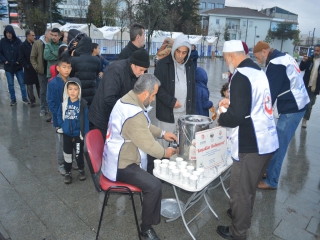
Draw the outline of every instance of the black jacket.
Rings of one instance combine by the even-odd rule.
[[[175,104],[177,99],[174,97],[175,93],[175,72],[173,59],[171,54],[162,59],[157,62],[157,66],[155,69],[154,75],[160,80],[161,84],[157,94],[156,101],[156,118],[161,121],[169,123],[174,123],[173,108]],[[187,83],[187,91],[186,110],[186,114],[195,114],[196,104],[196,97],[195,76],[195,72],[193,62],[190,58],[185,64],[186,69]]]
[[[22,70],[22,65],[18,62],[19,54],[19,47],[21,43],[21,39],[17,38],[13,28],[11,25],[7,25],[3,33],[4,37],[1,39],[0,44],[0,58],[4,65],[4,69],[9,72],[14,73],[14,72]],[[13,36],[12,35],[12,40],[7,39],[5,32],[7,31],[10,32]],[[8,61],[7,65],[5,62]]]
[[[105,131],[107,131],[110,114],[117,100],[121,98],[131,90],[132,90],[137,79],[133,72],[131,68],[129,59],[125,59],[116,61],[107,67],[104,73],[98,89],[89,110],[88,117],[89,121],[96,127]]]
[[[118,56],[117,55],[117,60],[126,59],[130,57],[131,57],[132,53],[137,50],[140,49],[134,45],[131,41],[129,41],[126,47],[123,49],[122,50]]]
[[[230,85],[230,105],[227,112],[221,114],[218,121],[219,121],[220,126],[234,128],[239,126],[239,133],[238,137],[239,143],[239,153],[254,153],[258,152],[256,136],[254,130],[253,122],[251,118],[244,118],[248,115],[250,115],[251,111],[252,93],[250,80],[244,75],[237,71],[233,76]],[[261,70],[259,66],[250,59],[246,59],[239,64],[238,68],[245,67],[252,68],[257,70]]]
[[[98,58],[92,55],[92,42],[90,37],[85,37],[80,40],[77,46],[74,57],[72,57],[71,62],[72,70],[69,77],[75,77],[80,79],[82,87],[82,98],[88,102],[88,105],[90,105],[96,92],[95,88],[96,84],[96,79],[100,71],[100,62]]]
[[[305,87],[308,88],[310,78],[313,67],[314,54],[309,58],[309,60],[305,61],[301,61],[300,66],[300,70],[303,71],[305,70],[305,73],[303,78],[304,80]],[[317,81],[315,91],[316,94],[319,95],[320,87],[320,65],[318,69],[317,68],[318,74]]]
[[[38,82],[38,77],[37,73],[33,67],[31,63],[30,58],[32,47],[32,46],[28,41],[27,39],[20,45],[19,50],[19,61],[22,66],[23,66],[24,70],[24,83],[27,85],[37,84]]]

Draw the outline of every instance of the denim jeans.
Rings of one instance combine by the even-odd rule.
[[[14,87],[14,74],[16,75],[18,83],[19,83],[21,92],[22,100],[23,100],[27,99],[27,95],[26,88],[24,82],[23,70],[19,71],[13,73],[5,71],[6,75],[8,84],[9,94],[10,92],[10,97],[12,101],[16,101],[16,99]]]
[[[46,113],[48,108],[46,97],[47,89],[48,80],[46,76],[46,74],[38,74],[38,78],[40,86],[40,110],[44,110]]]
[[[277,188],[278,182],[283,161],[287,151],[288,146],[302,118],[306,111],[301,112],[286,114],[281,114],[278,120],[277,125],[277,130],[279,141],[279,149],[275,153],[271,160],[269,165],[267,169],[267,177],[264,181],[266,184],[274,188]]]

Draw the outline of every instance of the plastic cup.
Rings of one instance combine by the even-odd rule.
[[[192,174],[194,170],[194,166],[187,166],[186,168],[190,174],[191,175]]]
[[[195,188],[196,190],[197,186],[198,176],[192,175],[190,175],[189,178],[189,185],[191,188]]]
[[[172,172],[172,180],[176,182],[179,181],[179,172],[181,172],[177,169],[173,169]]]
[[[169,159],[162,159],[162,163],[165,164],[169,164]]]
[[[186,161],[182,161],[178,164],[181,165],[187,166],[188,163]]]
[[[178,170],[180,170],[180,179],[183,180],[183,174],[186,173],[187,173],[187,169],[183,168]]]
[[[176,166],[170,165],[168,167],[168,173],[170,178],[172,178],[172,170],[176,169]]]
[[[184,169],[186,169],[186,165],[178,165],[179,170]]]
[[[168,164],[166,164],[162,163],[160,166],[160,174],[163,175],[167,175],[168,173]]]
[[[176,160],[177,164],[178,164],[183,161],[183,158],[179,157],[176,157]]]
[[[201,175],[202,173],[198,171],[193,171],[193,174],[191,175],[197,176],[199,180],[201,179]]]
[[[197,168],[197,171],[201,173],[199,177],[199,180],[202,180],[204,175],[204,168]]]
[[[177,163],[174,161],[169,161],[169,166],[176,166]]]
[[[182,184],[183,184],[188,186],[189,184],[189,178],[190,174],[188,172],[184,172],[186,173],[183,173],[182,178]]]
[[[154,168],[156,171],[160,171],[160,167],[161,161],[160,159],[155,159],[154,162]]]

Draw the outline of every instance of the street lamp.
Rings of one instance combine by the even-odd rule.
[[[89,38],[90,36],[90,32],[91,22],[89,22],[88,24],[87,22],[88,28]]]
[[[257,26],[255,26],[255,30],[254,41],[254,47],[255,45],[256,33]]]

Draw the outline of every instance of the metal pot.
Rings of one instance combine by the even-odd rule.
[[[193,149],[190,150],[190,147],[195,149],[195,133],[201,131],[209,129],[209,125],[212,123],[212,119],[208,117],[199,115],[183,115],[185,116],[181,116],[178,120],[178,124],[179,134],[178,133],[179,141],[179,146],[180,150],[179,155],[180,156],[185,160],[196,160],[195,158],[195,154],[191,154]]]

